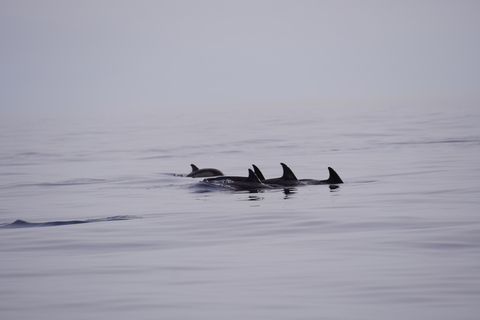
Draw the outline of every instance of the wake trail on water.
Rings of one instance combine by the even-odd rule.
[[[29,222],[19,219],[10,224],[0,225],[1,230],[2,229],[27,228],[36,227],[48,227],[57,226],[70,225],[90,223],[99,222],[116,221],[137,219],[140,217],[123,215],[121,216],[116,216],[104,218],[93,219],[79,220],[57,221],[45,222],[37,223]]]

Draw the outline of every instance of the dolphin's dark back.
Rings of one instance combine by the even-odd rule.
[[[328,166],[329,174],[329,178],[327,179],[327,183],[335,184],[339,184],[344,182],[343,181],[340,177],[334,170],[333,168],[329,167]]]
[[[226,176],[222,177],[208,178],[203,180],[204,183],[208,183],[213,184],[216,186],[225,187],[234,190],[242,191],[249,190],[249,191],[263,189],[272,187],[263,183],[251,169],[248,169],[249,174],[248,177]]]
[[[254,169],[254,171],[256,175],[261,181],[265,180],[265,178],[263,174],[260,170],[256,165],[252,164],[252,166]]]
[[[206,177],[219,176],[223,176],[223,174],[220,170],[216,169],[210,168],[199,169],[198,167],[193,164],[191,164],[192,170],[193,171],[186,176],[189,177],[197,178],[202,177]]]
[[[247,179],[247,182],[252,183],[263,184],[255,173],[250,169],[248,169],[249,173],[249,175]]]
[[[286,180],[297,181],[299,181],[293,172],[286,164],[282,163],[281,164],[283,168],[283,174],[282,179]]]
[[[326,180],[306,179],[299,179],[302,184],[310,185],[329,184],[339,184],[343,183],[343,182],[339,175],[330,167],[328,167],[329,173],[329,178]]]
[[[292,171],[286,164],[282,163],[281,164],[283,168],[283,173],[282,177],[279,178],[267,179],[264,180],[263,183],[268,184],[286,186],[294,186],[299,184],[300,182]]]

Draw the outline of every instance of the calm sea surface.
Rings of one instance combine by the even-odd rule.
[[[480,106],[458,104],[338,105],[211,109],[130,114],[61,116],[55,115],[3,117],[0,121],[0,319],[28,319],[370,319],[480,319]],[[333,167],[346,183],[335,189],[325,185],[299,187],[290,191],[272,190],[257,193],[210,190],[199,187],[199,179],[187,178],[191,162],[200,167],[215,167],[230,175],[245,175],[252,163],[260,167],[267,179],[281,176],[280,161],[288,164],[298,178],[327,179],[327,166]]]

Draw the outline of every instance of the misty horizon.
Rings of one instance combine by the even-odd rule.
[[[313,104],[328,101],[376,101],[421,100],[478,101],[480,80],[480,22],[478,15],[480,4],[474,1],[392,1],[201,1],[139,1],[66,2],[62,1],[3,1],[0,9],[2,53],[0,82],[2,89],[0,100],[1,110],[74,110],[78,109],[109,110],[231,105],[294,104]]]

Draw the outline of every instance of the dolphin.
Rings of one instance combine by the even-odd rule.
[[[248,169],[249,174],[248,177],[231,176],[227,176],[211,178],[204,179],[203,182],[215,185],[220,186],[238,191],[250,191],[271,188],[273,187],[268,185],[262,182],[251,169]]]
[[[255,172],[262,182],[266,184],[272,184],[284,186],[307,185],[333,184],[339,184],[343,183],[343,182],[339,175],[330,167],[328,167],[329,173],[329,178],[326,180],[304,179],[297,179],[293,172],[288,166],[283,163],[281,163],[284,171],[283,176],[279,178],[269,179],[264,179],[261,171],[254,165]]]
[[[329,174],[329,178],[326,180],[305,179],[300,179],[299,181],[304,184],[310,185],[329,184],[342,184],[343,182],[339,175],[337,174],[333,168],[329,167],[328,166]]]
[[[263,179],[262,183],[269,185],[291,186],[295,186],[301,184],[301,183],[297,178],[290,168],[285,164],[281,163],[283,169],[283,173],[282,177],[270,179]],[[260,171],[260,173],[263,178],[263,173],[262,175]]]
[[[222,180],[239,181],[244,182],[248,180],[248,177],[240,176],[219,176],[217,177],[207,178],[202,181],[206,182],[210,182]],[[253,163],[252,167],[254,168],[254,172],[260,181],[264,181],[265,179],[262,173],[259,168],[255,165]]]
[[[258,167],[254,164],[252,164],[253,169],[254,167],[254,172],[257,176],[260,179],[258,180],[264,181],[265,179],[264,175],[263,174]]]
[[[204,179],[203,182],[212,182],[221,181],[240,182],[244,182],[248,180],[248,177],[240,176],[216,176],[218,177],[213,177]]]
[[[222,176],[224,175],[221,171],[217,169],[209,168],[200,169],[196,166],[193,164],[191,164],[192,170],[192,172],[186,176],[195,178],[204,177]]]

